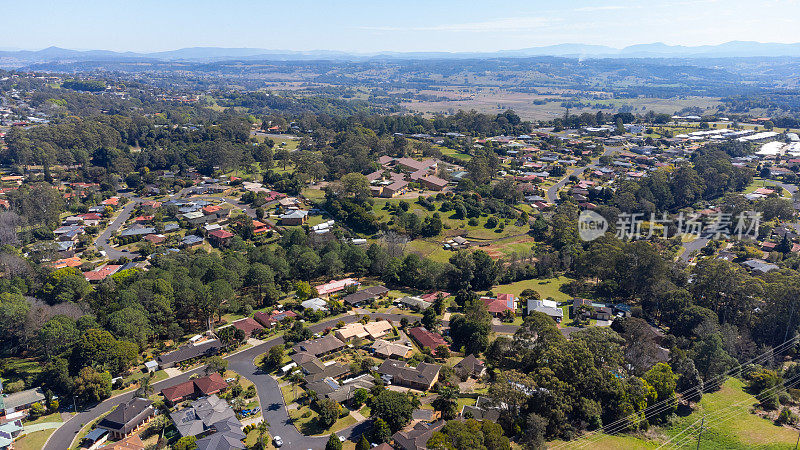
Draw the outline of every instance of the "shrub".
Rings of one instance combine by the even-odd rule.
[[[783,407],[778,416],[775,423],[782,424],[788,424],[793,425],[797,423],[798,419],[797,415],[792,412],[788,407]]]

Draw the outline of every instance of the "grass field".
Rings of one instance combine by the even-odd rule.
[[[743,193],[748,194],[754,192],[756,189],[764,187],[774,189],[778,191],[781,196],[787,198],[791,198],[791,194],[784,189],[776,185],[774,182],[757,177],[754,177],[753,181],[746,187]]]
[[[798,431],[792,428],[774,425],[772,421],[760,417],[750,412],[753,405],[758,402],[755,398],[743,390],[744,383],[737,379],[729,379],[719,391],[704,395],[699,405],[692,414],[678,419],[668,428],[655,428],[647,432],[651,438],[631,435],[604,436],[597,440],[585,441],[576,441],[564,448],[574,448],[591,443],[587,448],[608,449],[643,449],[656,448],[671,438],[677,436],[671,443],[679,443],[678,448],[691,449],[696,448],[700,420],[706,416],[705,427],[700,445],[700,449],[794,449],[798,436]],[[686,432],[678,435],[693,423],[695,427]]]
[[[558,290],[563,284],[573,280],[563,276],[555,278],[527,280],[493,287],[493,292],[498,293],[509,293],[518,296],[524,290],[529,288],[533,289],[539,293],[543,299],[551,298],[559,302],[568,301],[572,300],[573,297]]]
[[[22,358],[7,358],[0,360],[0,370],[2,370],[3,378],[4,383],[20,380],[26,381],[26,384],[33,381],[42,371],[42,363],[36,359]]]
[[[49,437],[56,429],[49,429],[31,433],[21,437],[13,443],[15,450],[39,450],[43,448],[45,443]]]

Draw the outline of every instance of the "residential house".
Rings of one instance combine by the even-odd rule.
[[[336,330],[335,334],[338,339],[344,342],[357,338],[361,339],[365,338],[369,335],[364,328],[364,325],[358,322],[354,322],[346,325],[340,329]]]
[[[761,259],[751,259],[741,263],[746,267],[752,272],[757,273],[765,273],[779,269],[777,265],[767,262]]]
[[[249,317],[233,322],[232,325],[238,329],[242,330],[245,334],[245,336],[250,337],[264,329],[264,327],[260,324],[253,318]]]
[[[241,432],[241,425],[236,418],[235,413],[225,400],[220,399],[217,395],[212,395],[194,401],[190,407],[171,413],[170,415],[180,436],[184,437],[189,436],[197,436],[210,432],[214,432],[218,425],[220,429],[228,430],[232,429]]]
[[[381,337],[389,333],[392,329],[392,325],[389,321],[385,320],[381,320],[379,321],[369,322],[364,325],[364,329],[368,335],[369,338],[373,340]]]
[[[347,304],[351,305],[354,307],[359,307],[366,303],[368,303],[375,299],[386,295],[389,291],[385,286],[373,286],[358,291],[343,298],[342,301]]]
[[[315,311],[328,311],[327,305],[326,301],[318,297],[310,299],[301,302],[301,306],[305,309],[311,309]]]
[[[485,304],[489,312],[495,317],[499,317],[508,314],[514,314],[516,309],[515,305],[516,299],[512,294],[500,294],[496,297],[481,297],[481,299]]]
[[[141,398],[135,398],[125,403],[119,405],[107,415],[98,423],[97,427],[108,430],[112,439],[122,439],[138,429],[156,415],[156,411],[152,405],[152,400]]]
[[[191,247],[196,246],[202,244],[204,240],[202,237],[195,235],[186,235],[181,241],[181,245],[185,247]]]
[[[343,290],[349,286],[360,285],[360,284],[356,279],[352,278],[347,278],[339,280],[333,280],[327,283],[320,285],[316,286],[316,291],[320,297],[326,297]]]
[[[255,236],[259,236],[268,232],[271,228],[268,224],[265,223],[255,219],[252,220],[253,228],[253,233]]]
[[[171,352],[158,356],[157,360],[161,369],[172,367],[176,364],[196,358],[215,355],[222,349],[222,344],[217,338],[194,345],[190,343],[179,348]]]
[[[449,347],[447,343],[440,334],[430,331],[422,327],[415,327],[408,330],[408,335],[414,339],[420,347],[427,348],[433,352],[441,345]]]
[[[331,334],[317,339],[302,341],[292,347],[295,352],[307,352],[317,357],[340,350],[345,347],[345,343]]]
[[[395,301],[414,309],[425,310],[430,307],[432,303],[424,300],[419,297],[413,296],[406,296]]]
[[[396,161],[396,166],[403,170],[410,172],[424,171],[426,172],[434,170],[438,167],[438,163],[432,159],[428,159],[423,161],[419,161],[409,158],[401,158]]]
[[[264,326],[269,328],[273,327],[283,320],[288,319],[292,319],[298,317],[298,314],[292,311],[273,311],[270,315],[260,311],[254,312],[254,319]]]
[[[145,450],[146,448],[143,442],[137,433],[129,436],[124,439],[114,442],[102,447],[98,450]]]
[[[220,247],[224,247],[230,245],[231,239],[233,238],[234,234],[226,230],[220,229],[209,233],[209,240],[213,243]]]
[[[391,359],[386,359],[379,367],[377,371],[387,384],[392,384],[422,391],[430,390],[438,380],[441,367],[440,365],[421,362],[415,367],[408,366],[407,362]]]
[[[549,316],[559,323],[563,320],[563,310],[558,306],[557,302],[550,300],[537,300],[529,299],[527,303],[527,310],[529,314],[535,311],[543,313]]]
[[[611,320],[613,316],[613,310],[605,305],[598,303],[594,303],[587,299],[574,298],[572,307],[573,315],[575,315],[580,307],[588,307],[590,311],[590,318],[597,320]]]
[[[21,419],[27,417],[27,412],[31,405],[38,402],[43,404],[45,397],[43,390],[39,387],[9,394],[4,397],[0,397],[0,407],[3,411],[4,420],[12,420]]]
[[[297,226],[302,225],[306,222],[308,215],[307,211],[296,209],[298,210],[292,210],[286,213],[279,216],[282,225],[287,226]]]
[[[91,271],[84,272],[83,274],[86,280],[90,282],[90,283],[99,282],[119,271],[122,266],[120,265],[114,265],[108,264],[95,270]]]
[[[394,443],[394,448],[400,450],[414,450],[425,449],[428,440],[432,437],[434,433],[442,429],[446,423],[443,419],[433,423],[423,422],[417,423],[414,428],[408,431],[399,431],[392,436]]]
[[[357,377],[344,380],[341,384],[330,378],[324,380],[307,386],[308,389],[316,393],[320,397],[329,399],[341,403],[347,402],[352,399],[358,389],[371,390],[375,385],[373,376],[369,374],[364,374]]]
[[[12,449],[14,440],[20,435],[24,427],[20,419],[16,419],[2,424],[0,426],[0,450]]]
[[[163,389],[161,393],[170,404],[175,404],[188,399],[216,394],[224,390],[228,387],[228,383],[223,379],[219,373],[215,372],[207,376],[187,381],[183,383]]]
[[[159,245],[166,241],[166,236],[162,234],[148,234],[142,239],[154,245]]]
[[[404,359],[409,358],[413,355],[413,348],[409,346],[396,342],[388,341],[382,339],[378,339],[372,344],[371,349],[374,355],[384,358]]]
[[[486,374],[486,367],[484,362],[476,358],[474,354],[470,354],[457,363],[453,368],[455,373],[464,379],[470,377],[478,378]]]

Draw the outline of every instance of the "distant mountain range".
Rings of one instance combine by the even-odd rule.
[[[0,51],[0,65],[7,66],[14,62],[20,65],[58,61],[110,61],[139,60],[207,62],[230,60],[343,60],[360,61],[374,59],[418,59],[511,58],[545,56],[580,58],[709,58],[754,57],[800,57],[800,43],[791,44],[765,43],[746,41],[734,41],[718,45],[689,46],[669,45],[663,43],[639,44],[620,49],[599,45],[567,44],[490,52],[401,52],[355,53],[322,50],[312,51],[296,51],[247,48],[194,47],[162,52],[144,53],[97,50],[82,51],[51,47],[37,51],[20,50],[16,51]]]

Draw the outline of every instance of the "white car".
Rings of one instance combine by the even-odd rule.
[[[283,444],[282,440],[280,436],[274,436],[273,441],[274,446],[277,447],[281,447]]]
[[[342,443],[346,441],[346,438],[343,436],[339,435],[338,438]]]

